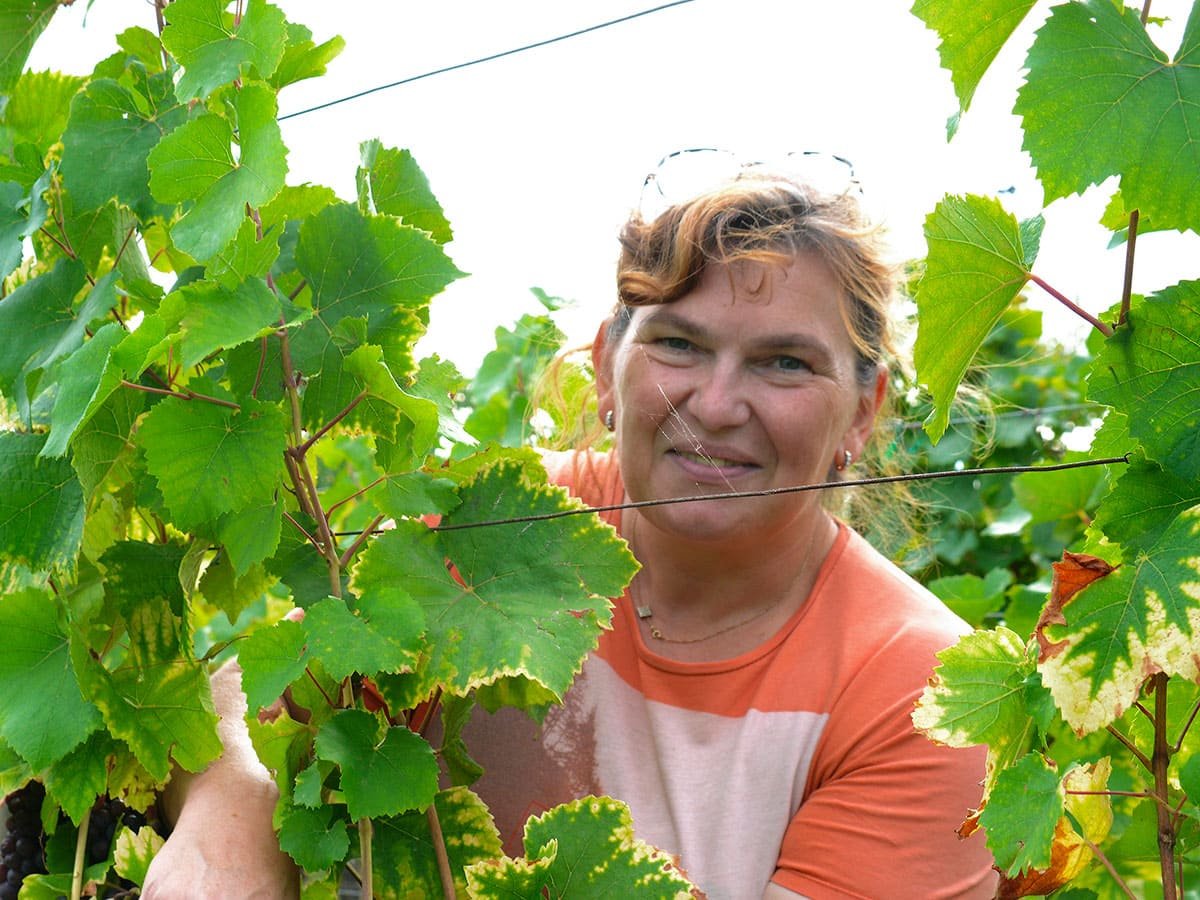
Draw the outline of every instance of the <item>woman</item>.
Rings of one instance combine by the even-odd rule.
[[[629,802],[639,836],[677,855],[691,878],[711,897],[990,897],[995,886],[981,837],[960,844],[954,829],[978,798],[982,756],[936,747],[914,732],[909,715],[941,648],[953,643],[966,626],[825,509],[817,492],[783,492],[729,500],[721,493],[756,492],[833,480],[867,451],[886,392],[892,274],[850,191],[820,192],[788,175],[759,165],[733,169],[718,186],[690,196],[653,218],[636,215],[623,231],[616,312],[599,328],[593,350],[601,421],[613,434],[613,453],[547,454],[550,475],[592,505],[711,494],[712,500],[628,509],[611,517],[643,565],[576,683],[539,729],[515,710],[477,717],[467,737],[488,772],[477,785],[513,850],[526,816],[586,793],[607,793]],[[648,184],[665,187],[665,171]]]

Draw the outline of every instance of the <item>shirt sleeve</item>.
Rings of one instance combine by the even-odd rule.
[[[951,642],[935,635],[909,635],[903,630],[861,669],[838,700],[810,771],[807,795],[786,830],[773,883],[811,898],[921,898],[993,898],[996,882],[982,832],[962,841],[956,829],[979,802],[985,767],[985,748],[954,749],[936,745],[915,731],[909,716],[935,662],[934,651]]]

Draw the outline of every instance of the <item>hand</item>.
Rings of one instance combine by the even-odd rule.
[[[278,793],[270,774],[256,757],[245,722],[246,702],[237,665],[228,663],[212,677],[214,706],[220,717],[218,729],[224,749],[222,756],[197,776],[177,771],[162,801],[168,818],[176,818],[174,830],[151,864],[142,894],[148,900],[208,900],[217,896],[263,900],[282,900],[299,896],[299,870],[289,856],[280,849],[271,822]]]

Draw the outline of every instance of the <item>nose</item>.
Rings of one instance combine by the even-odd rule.
[[[710,366],[703,367],[696,373],[697,379],[688,396],[686,406],[687,410],[696,423],[711,432],[743,425],[750,417],[750,406],[744,369],[733,360],[717,360]]]

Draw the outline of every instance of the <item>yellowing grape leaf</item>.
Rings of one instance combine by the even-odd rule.
[[[1034,4],[1036,0],[915,0],[911,12],[940,36],[938,51],[942,66],[950,71],[959,109],[947,122],[947,138],[953,138],[962,116],[968,109],[975,91],[986,71],[1007,40]]]
[[[118,833],[114,855],[114,866],[119,876],[140,886],[144,883],[150,864],[166,841],[151,826],[145,825],[135,832],[128,828],[121,828]]]
[[[1112,722],[1133,703],[1145,678],[1158,671],[1195,681],[1200,651],[1195,612],[1200,596],[1200,506],[1194,506],[1179,515],[1153,545],[1133,561],[1099,577],[1074,594],[1059,589],[1060,571],[1067,577],[1079,567],[1076,554],[1056,566],[1056,586],[1038,629],[1042,650],[1038,667],[1065,720],[1079,733],[1093,732]]]
[[[1056,824],[1051,844],[1049,864],[1044,868],[1027,870],[1014,875],[1002,874],[996,896],[1002,900],[1019,897],[1048,895],[1079,876],[1092,860],[1094,855],[1088,844],[1098,845],[1106,839],[1112,826],[1113,815],[1110,797],[1101,794],[1107,789],[1112,766],[1109,759],[1105,757],[1095,763],[1075,766],[1063,777],[1064,809],[1069,815],[1062,816]],[[1082,826],[1084,833],[1082,837],[1072,825],[1072,820]]]
[[[918,381],[929,389],[935,406],[923,424],[934,444],[945,432],[956,388],[986,336],[1025,285],[1038,250],[1043,222],[1040,216],[1020,223],[993,198],[946,196],[926,219],[925,232],[928,248],[925,270],[917,288],[918,332],[913,354]]]
[[[281,191],[287,171],[286,153],[277,119],[275,92],[262,83],[246,83],[236,92],[234,103],[239,151],[236,160],[233,152],[234,126],[226,117],[211,112],[191,120],[163,138],[148,156],[150,190],[156,199],[165,203],[193,203],[170,232],[177,247],[202,262],[224,248],[237,234],[248,205],[254,208],[267,203]]]
[[[99,711],[82,696],[68,650],[68,637],[60,630],[57,620],[57,608],[53,595],[36,588],[0,597],[0,632],[3,636],[4,649],[0,656],[0,737],[37,771],[63,758],[100,725]]]
[[[373,593],[402,590],[424,606],[432,655],[427,673],[459,695],[505,676],[530,678],[560,699],[611,618],[610,597],[619,596],[637,567],[625,545],[593,515],[575,515],[541,522],[433,532],[418,522],[404,522],[372,543],[356,567],[351,585],[365,600]],[[532,483],[515,463],[500,463],[484,470],[460,489],[462,504],[442,520],[446,526],[579,508],[561,489]],[[446,558],[454,562],[456,573],[447,572]]]
[[[1092,365],[1088,380],[1088,398],[1113,407],[1127,416],[1130,433],[1140,440],[1146,456],[1172,475],[1189,480],[1200,479],[1200,402],[1200,340],[1200,281],[1184,281],[1147,298],[1130,313],[1128,327],[1120,328],[1105,342]]]
[[[163,10],[168,24],[161,35],[163,44],[185,70],[175,90],[182,101],[204,98],[221,86],[251,72],[264,81],[270,77],[283,56],[286,39],[286,25],[283,12],[277,7],[260,0],[249,0],[239,19],[226,12],[228,0],[176,0]]]
[[[1024,870],[1049,868],[1051,860],[1051,848],[1058,823],[1063,815],[1065,795],[1059,777],[1039,753],[1030,753],[999,773],[987,804],[978,817],[987,834],[987,846],[992,851],[997,868],[1004,874],[1011,877]]]
[[[477,863],[466,868],[471,898],[542,896],[553,898],[587,897],[658,898],[690,898],[695,887],[681,874],[673,858],[636,837],[628,806],[612,798],[589,796],[561,805],[526,823],[524,841],[527,860],[504,859]],[[544,889],[547,893],[522,893],[533,887]]]
[[[1057,5],[1039,31],[1027,57],[1028,79],[1019,92],[1014,111],[1023,118],[1024,149],[1029,152],[1044,189],[1046,204],[1118,174],[1125,207],[1144,211],[1157,228],[1200,229],[1200,85],[1200,6],[1193,5],[1178,53],[1173,61],[1152,42],[1140,20],[1138,8],[1103,0],[1085,0]]]
[[[427,815],[423,812],[412,812],[402,815],[374,820],[373,867],[377,897],[381,900],[405,900],[423,889],[426,897],[437,897],[443,893],[435,856],[430,851],[432,842]],[[454,880],[454,886],[458,897],[468,897],[465,866],[502,856],[500,837],[488,808],[478,796],[465,788],[452,788],[438,793],[434,801]]]

